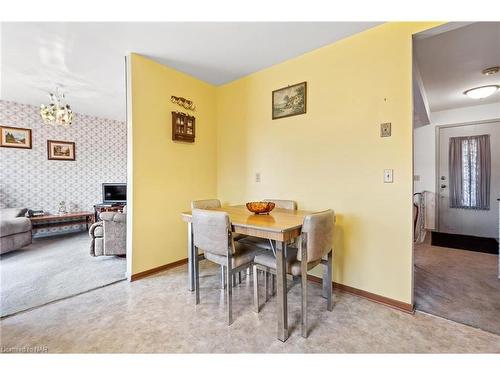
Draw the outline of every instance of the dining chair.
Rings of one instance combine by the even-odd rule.
[[[193,209],[192,214],[194,253],[194,268],[195,282],[196,304],[200,304],[199,269],[199,260],[198,253],[201,249],[205,255],[205,259],[215,263],[225,268],[227,280],[231,280],[234,274],[252,265],[255,256],[262,251],[258,248],[236,242],[233,240],[229,215],[225,212],[197,209]],[[227,322],[230,326],[232,322],[232,293],[233,283],[228,282],[226,287],[227,295]]]
[[[199,200],[191,201],[191,209],[206,209],[221,208],[221,204],[220,200],[216,199],[206,199],[204,200]],[[222,266],[220,267],[221,275],[221,289],[225,289],[225,284],[224,267]],[[203,254],[199,254],[201,260],[205,259]]]
[[[207,209],[207,210],[216,208],[220,208],[222,207],[221,203],[219,199],[206,199],[204,200],[196,200],[191,202],[191,209]],[[224,289],[226,285],[225,274],[224,266],[220,266],[220,271],[221,289]],[[247,237],[243,235],[239,234],[233,234],[233,239],[236,241],[245,237]],[[241,285],[242,280],[241,271],[238,274],[238,281]],[[233,280],[233,285],[237,284],[236,283],[236,275],[234,275]],[[200,253],[201,259],[199,260],[204,260],[204,255]],[[248,275],[251,272],[247,272]]]
[[[193,201],[191,203],[191,209],[208,209],[221,208],[222,206],[220,200],[216,199],[207,199],[203,200],[199,200]],[[238,234],[234,233],[233,236],[234,240],[238,240],[246,237],[247,236],[242,234]]]
[[[275,244],[272,240],[249,236],[241,240],[245,243],[270,251],[276,256]],[[293,200],[273,199],[264,199],[263,202],[271,202],[275,203],[275,208],[278,208],[292,210],[297,210],[297,202]],[[273,295],[275,291],[276,279],[275,275],[264,271],[265,272],[264,277],[265,282],[266,302],[269,298],[270,294]],[[296,247],[292,242],[289,246]]]
[[[272,240],[255,237],[251,236],[248,236],[243,239],[238,241],[242,241],[245,243],[262,248],[266,250],[271,250],[275,255],[275,245]],[[270,199],[264,199],[263,202],[271,202],[275,203],[275,208],[287,209],[292,210],[297,210],[297,203],[292,200]]]
[[[321,263],[325,268],[323,285],[326,292],[327,306],[327,311],[332,311],[332,273],[333,251],[332,246],[335,218],[334,210],[327,210],[322,212],[312,214],[305,217],[303,222],[299,244],[297,249],[291,248],[287,248],[286,259],[286,272],[295,277],[300,277],[301,281],[301,329],[303,338],[307,338],[307,272]],[[254,306],[256,313],[260,311],[258,288],[258,270],[270,273],[276,275],[276,259],[270,252],[255,255],[254,262]]]
[[[291,200],[273,199],[264,199],[264,202],[271,202],[275,203],[275,207],[278,208],[294,210],[297,210],[297,205],[296,201]]]
[[[221,203],[219,199],[207,199],[203,200],[196,200],[191,202],[191,209],[207,209],[222,208]]]

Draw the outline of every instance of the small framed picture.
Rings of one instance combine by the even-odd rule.
[[[304,82],[272,91],[272,119],[278,119],[302,114],[306,114],[307,92],[307,82]]]
[[[19,128],[4,126],[0,126],[0,146],[3,147],[15,148],[30,149],[32,148],[32,133],[31,129],[23,128]]]
[[[48,159],[52,160],[75,161],[75,143],[73,142],[62,141],[52,140],[47,140],[48,155]]]

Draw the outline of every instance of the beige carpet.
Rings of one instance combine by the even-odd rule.
[[[426,312],[498,334],[500,334],[500,279],[498,279],[498,255],[432,246],[428,244],[422,244],[415,247],[415,300],[417,309]]]
[[[92,257],[89,252],[90,238],[86,232],[35,239],[32,244],[20,250],[4,254],[0,258],[0,312],[2,317],[103,286],[125,279],[126,265],[126,259],[117,257]]]

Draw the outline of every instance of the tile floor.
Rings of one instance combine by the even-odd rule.
[[[276,302],[272,298],[258,315],[252,311],[252,282],[246,279],[234,292],[234,323],[228,328],[225,323],[224,296],[219,288],[218,269],[202,261],[201,290],[201,305],[194,306],[194,294],[187,290],[187,266],[183,266],[131,283],[125,281],[1,320],[1,344],[3,352],[21,346],[45,346],[49,353],[111,352],[142,353],[309,353],[317,352],[338,353],[358,353],[489,352],[500,353],[500,336],[423,313],[407,314],[345,293],[335,292],[333,312],[327,313],[319,284],[309,283],[309,307],[310,337],[304,340],[300,335],[300,286],[294,286],[289,293],[289,315],[290,337],[284,344],[276,339]]]

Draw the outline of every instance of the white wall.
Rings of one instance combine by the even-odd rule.
[[[435,172],[436,154],[436,126],[447,125],[496,119],[500,119],[500,103],[493,103],[495,104],[480,105],[431,113],[431,124],[426,126],[419,127],[414,130],[414,174],[419,180],[414,182],[414,191],[417,192],[425,190],[435,192],[436,170]]]
[[[500,118],[500,103],[493,103],[495,104],[480,105],[431,113],[431,123],[432,124],[414,129],[414,173],[416,180],[414,183],[414,191],[419,192],[425,190],[435,193],[436,187],[436,126],[459,124],[471,122],[486,121]],[[496,201],[492,201],[492,208]],[[492,184],[492,191],[495,189]]]

